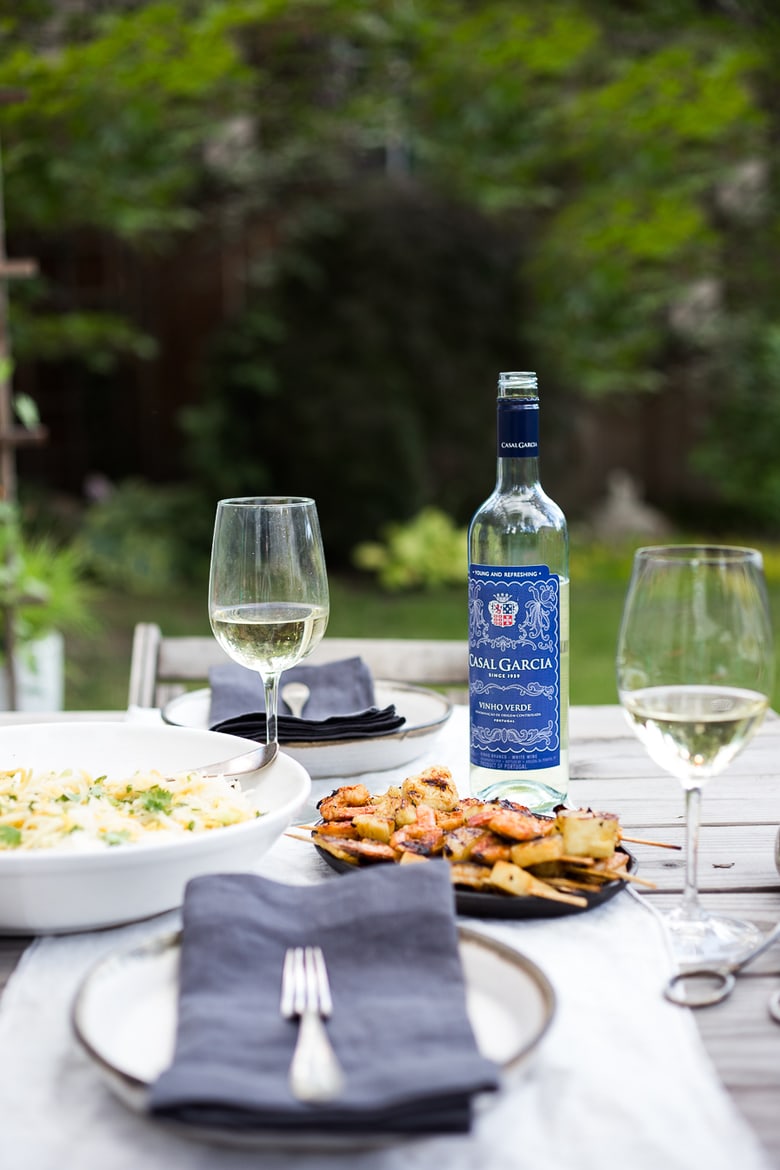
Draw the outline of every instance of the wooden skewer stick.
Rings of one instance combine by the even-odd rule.
[[[615,879],[643,886],[650,889],[657,889],[657,884],[650,880],[642,878],[636,875],[620,871],[618,871],[613,876]]]
[[[586,908],[588,904],[586,899],[572,894],[568,894],[551,886],[546,883],[538,882],[533,885],[527,893],[533,896],[555,901],[562,902],[581,908]]]
[[[682,845],[676,844],[649,839],[646,839],[633,836],[629,836],[621,833],[620,837],[621,841],[626,841],[630,843],[639,844],[677,850],[682,850]]]
[[[285,831],[284,835],[300,841],[311,842],[311,834],[308,832],[297,832],[297,825],[289,828]]]
[[[647,879],[641,878],[624,870],[617,870],[613,871],[603,870],[585,869],[584,867],[577,871],[576,867],[571,867],[573,872],[579,872],[583,877],[594,878],[605,883],[615,880],[623,881],[640,885],[653,889],[657,888],[656,883]]]
[[[587,892],[593,893],[597,886],[592,882],[580,881],[573,878],[557,877],[547,877],[547,882],[555,888],[564,891],[570,891],[581,890]]]

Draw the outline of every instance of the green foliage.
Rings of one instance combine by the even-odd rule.
[[[123,358],[131,357],[147,361],[156,355],[157,347],[153,338],[135,327],[126,319],[114,314],[99,312],[32,313],[26,306],[16,305],[11,315],[15,352],[19,361],[33,358],[41,362],[79,358],[90,371],[104,374],[113,371]]]
[[[197,148],[218,122],[236,108],[237,96],[246,97],[245,83],[248,75],[215,5],[191,5],[184,20],[178,3],[158,2],[85,18],[79,37],[69,41],[66,27],[57,48],[41,54],[35,45],[19,41],[0,66],[0,83],[27,90],[27,101],[9,107],[4,114],[4,142],[9,200],[16,224],[60,231],[89,224],[130,240],[194,225],[196,212],[185,201],[203,174]]]
[[[0,505],[0,605],[10,608],[13,613],[14,634],[17,644],[33,641],[55,630],[64,632],[95,630],[93,614],[95,591],[87,582],[84,562],[76,546],[59,547],[51,540],[43,538],[28,540],[22,535],[17,507],[2,501]]]
[[[701,5],[692,0],[555,0],[415,0],[142,0],[133,4],[65,6],[22,0],[0,19],[7,49],[0,64],[0,85],[27,89],[27,101],[0,110],[9,222],[16,231],[74,251],[84,229],[126,249],[164,249],[183,232],[242,233],[252,274],[245,309],[216,342],[203,401],[186,412],[190,464],[213,496],[244,490],[309,490],[322,499],[330,546],[339,559],[360,539],[432,502],[461,519],[483,493],[476,485],[490,452],[490,400],[496,371],[520,352],[571,399],[698,389],[707,370],[719,375],[701,399],[703,419],[716,410],[699,462],[715,493],[764,522],[778,515],[772,453],[780,439],[780,416],[759,387],[777,374],[766,346],[777,311],[778,198],[771,179],[752,221],[741,203],[724,212],[719,192],[742,165],[770,158],[779,116],[774,92],[780,33],[766,5]],[[153,340],[117,306],[69,305],[67,290],[47,287],[34,302],[14,292],[13,337],[20,358],[78,358],[100,372],[154,357]],[[702,279],[717,287],[724,327],[691,339],[673,325],[675,306]],[[369,208],[375,185],[393,202],[398,184],[406,189],[403,219]],[[468,217],[492,224],[486,264],[479,266]],[[763,504],[751,499],[748,451],[762,459]],[[496,238],[515,274],[497,276]],[[164,550],[157,550],[148,575],[166,574]],[[760,408],[763,435],[753,437],[752,407]],[[748,315],[754,342],[738,337]],[[730,357],[720,340],[738,336]]]
[[[40,417],[37,405],[33,399],[28,395],[24,394],[17,394],[13,396],[12,404],[15,415],[26,429],[32,429],[38,425],[40,421]]]
[[[430,5],[430,18],[414,30],[418,46],[417,70],[407,117],[419,136],[416,146],[435,183],[446,185],[493,212],[551,206],[557,199],[556,186],[547,172],[553,135],[559,133],[559,106],[574,81],[585,74],[601,32],[581,3],[541,5],[530,0],[510,3],[494,0],[477,8],[466,3]]]
[[[689,44],[662,45],[654,53],[617,63],[617,77],[582,91],[569,103],[561,122],[563,150],[576,176],[588,181],[578,182],[551,219],[530,265],[540,307],[533,329],[538,344],[553,356],[560,379],[578,383],[587,395],[652,390],[665,383],[659,361],[668,342],[666,314],[684,286],[703,276],[720,275],[719,234],[709,210],[707,194],[730,163],[761,149],[764,120],[750,91],[749,78],[757,63],[757,51],[743,45],[726,45],[703,26],[689,31]],[[565,334],[568,343],[554,350],[555,340]]]
[[[203,146],[228,117],[248,102],[248,72],[239,55],[223,13],[211,3],[182,7],[170,1],[136,5],[113,12],[86,7],[69,15],[51,5],[26,3],[5,21],[6,51],[0,61],[0,85],[25,92],[25,100],[2,108],[1,126],[7,219],[15,233],[34,232],[58,244],[71,233],[99,231],[137,247],[160,247],[176,233],[193,228],[203,217],[193,198],[204,182]],[[11,327],[14,347],[19,359],[43,361],[76,357],[103,374],[124,358],[150,359],[156,351],[151,337],[115,312],[73,306],[64,290],[37,282],[29,293],[15,291]],[[242,5],[227,5],[242,20]]]
[[[450,585],[464,585],[467,578],[467,528],[458,528],[446,514],[434,507],[424,509],[406,524],[395,523],[387,525],[382,534],[383,542],[365,542],[357,546],[353,553],[353,561],[356,567],[375,574],[382,588],[392,591],[421,588],[434,589]]]
[[[160,487],[138,480],[127,480],[112,490],[104,500],[91,506],[86,515],[79,536],[79,545],[84,562],[98,581],[124,593],[141,595],[175,586],[208,565],[211,531],[213,524],[213,505],[193,488],[177,486]]]
[[[355,544],[374,537],[386,522],[408,518],[431,502],[462,520],[469,516],[492,480],[495,455],[495,392],[497,355],[517,352],[520,294],[515,253],[489,221],[463,207],[402,190],[384,194],[363,187],[326,224],[318,223],[286,253],[269,281],[252,286],[246,308],[219,334],[209,362],[203,404],[189,409],[184,418],[198,481],[215,496],[296,491],[316,497],[330,564],[346,564]]]
[[[780,462],[777,455],[780,438],[780,325],[747,319],[722,337],[709,370],[710,380],[718,406],[705,428],[694,455],[694,466],[711,481],[718,484],[720,499],[740,512],[747,527],[758,524],[766,531],[777,531],[780,521]]]

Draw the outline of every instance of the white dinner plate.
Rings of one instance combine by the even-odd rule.
[[[251,804],[261,815],[242,823],[184,835],[182,839],[151,840],[108,847],[99,844],[84,850],[57,848],[0,851],[0,934],[61,933],[112,926],[154,915],[181,905],[187,880],[202,874],[224,871],[251,871],[305,803],[311,791],[311,781],[303,766],[281,752],[269,767],[241,778]],[[167,726],[116,722],[65,722],[11,725],[0,728],[0,769],[29,768],[35,772],[83,770],[94,776],[130,779],[135,772],[154,770],[171,775],[235,756],[241,740],[226,734]]]
[[[75,1035],[102,1078],[119,1099],[134,1112],[146,1114],[149,1088],[172,1060],[176,1026],[180,933],[174,932],[156,937],[144,944],[112,953],[93,967],[82,982],[73,1004],[72,1021]],[[555,992],[546,976],[533,962],[510,947],[468,928],[459,927],[459,943],[467,990],[467,1008],[480,1052],[508,1073],[528,1063],[548,1029],[556,1008]],[[149,1118],[153,1124],[170,1128],[191,1139],[226,1145],[304,1149],[360,1148],[400,1141],[398,1135],[336,1135],[204,1127]]]
[[[308,743],[287,743],[283,745],[285,753],[302,764],[312,778],[343,777],[395,768],[406,764],[427,752],[439,734],[452,712],[452,704],[445,696],[429,689],[383,680],[375,680],[375,701],[378,708],[394,705],[398,714],[404,716],[406,722],[395,731],[380,736],[344,741],[319,741]],[[162,715],[165,722],[181,726],[204,729],[209,727],[210,688],[203,688],[178,695],[163,708]]]

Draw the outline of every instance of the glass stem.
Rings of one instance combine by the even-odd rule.
[[[266,742],[269,744],[277,742],[278,738],[277,718],[278,714],[278,694],[279,674],[263,677],[266,717]]]
[[[701,918],[701,910],[698,897],[698,857],[701,793],[700,787],[686,788],[685,803],[686,839],[685,883],[681,910],[684,917],[690,919]]]

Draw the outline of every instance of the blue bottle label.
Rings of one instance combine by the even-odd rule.
[[[560,580],[547,566],[509,567],[471,564],[469,571],[469,683],[471,739],[470,758],[474,766],[498,770],[531,770],[554,767],[560,763]]]
[[[497,453],[499,458],[537,458],[539,453],[538,447],[539,429],[539,399],[507,398],[497,398]]]

